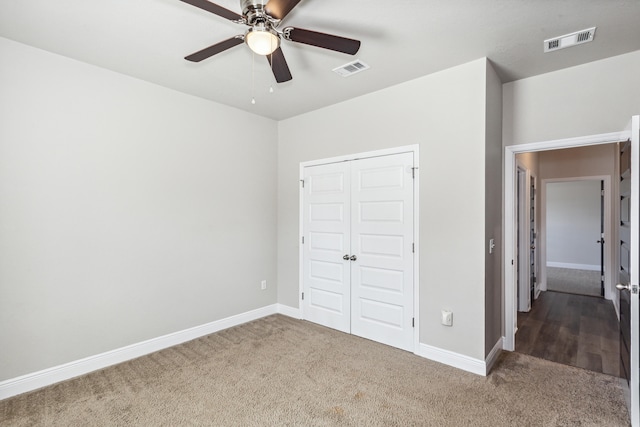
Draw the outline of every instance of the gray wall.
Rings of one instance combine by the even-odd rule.
[[[487,61],[482,59],[284,121],[279,122],[278,175],[278,302],[298,308],[299,289],[298,262],[299,162],[391,147],[414,144],[420,144],[420,339],[422,343],[480,359],[485,357],[485,237],[485,138],[488,132],[495,139],[495,127],[486,130],[487,82]],[[454,327],[440,325],[440,309],[454,311]],[[489,102],[497,109],[500,99],[498,95]],[[496,90],[496,82],[492,75],[492,91]],[[501,280],[494,276],[490,281]],[[495,162],[493,150],[491,163]]]
[[[516,159],[535,176],[538,177],[539,173],[538,172],[538,152],[528,152],[526,153],[520,153],[516,154]]]
[[[276,154],[277,126],[275,122],[0,38],[0,287],[0,381],[86,357],[276,303]],[[260,291],[260,279],[268,279],[270,288]],[[237,132],[250,122],[253,132]]]
[[[486,78],[487,84],[486,98],[485,147],[485,314],[485,356],[487,356],[502,335],[502,317],[503,312],[502,301],[502,214],[503,210],[502,199],[502,124],[502,83],[489,62],[487,62]],[[495,246],[492,254],[489,254],[488,241],[494,238]]]
[[[640,50],[630,53],[562,70],[508,83],[503,86],[503,144],[506,146],[621,131],[627,126],[632,115],[640,114],[640,85],[637,78],[640,73]]]

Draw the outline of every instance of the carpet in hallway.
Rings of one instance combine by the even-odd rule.
[[[600,278],[602,274],[598,271],[582,270],[554,267],[547,267],[547,290],[552,291],[593,296],[601,296],[601,283]]]

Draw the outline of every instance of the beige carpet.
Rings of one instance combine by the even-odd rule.
[[[601,296],[601,273],[598,271],[593,271],[572,269],[553,267],[547,267],[547,290],[568,293],[592,296]]]
[[[409,353],[302,321],[275,315],[62,383],[0,402],[0,425],[9,426],[284,426],[628,426],[628,417],[619,380],[614,377],[556,364],[517,353],[504,353],[491,375],[482,377],[427,360]]]

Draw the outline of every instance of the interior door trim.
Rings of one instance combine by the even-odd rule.
[[[414,260],[413,265],[414,310],[413,353],[419,355],[420,343],[420,329],[419,266],[420,262],[419,221],[419,196],[420,192],[419,185],[419,144],[410,145],[365,152],[301,162],[299,168],[299,230],[298,234],[299,252],[298,266],[299,276],[299,293],[298,297],[300,310],[300,318],[305,318],[302,298],[304,289],[303,266],[303,247],[301,243],[303,236],[304,188],[304,171],[305,167],[369,158],[405,153],[413,153],[414,161],[414,183],[413,202],[414,206],[413,219]]]

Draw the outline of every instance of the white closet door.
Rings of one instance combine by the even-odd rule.
[[[350,332],[350,261],[342,258],[350,253],[350,237],[349,232],[350,210],[350,184],[349,163],[339,163],[306,167],[304,178],[303,231],[306,240],[303,245],[303,287],[304,291],[303,308],[305,318],[310,321],[345,332]]]
[[[351,169],[351,253],[356,259],[351,262],[351,333],[366,338],[407,350],[413,350],[413,261],[413,152],[353,161]]]

